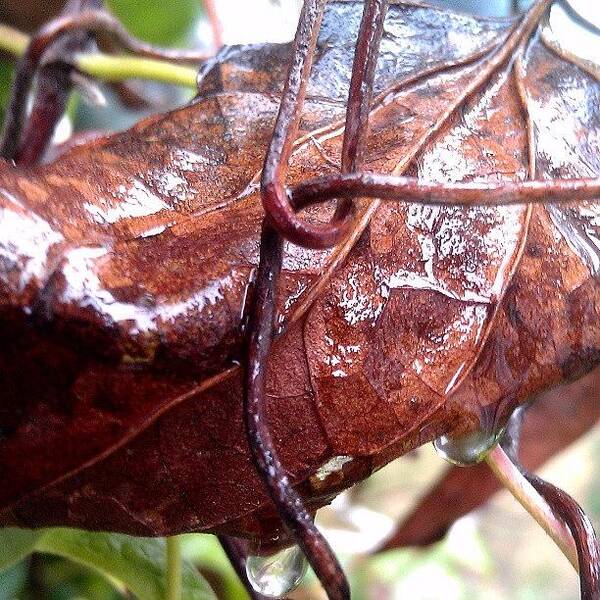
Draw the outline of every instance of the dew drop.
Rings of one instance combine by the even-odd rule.
[[[462,466],[470,466],[482,461],[493,447],[499,442],[504,432],[504,428],[490,431],[479,430],[462,437],[454,438],[444,435],[434,440],[433,444],[436,451],[442,458],[455,465]]]
[[[248,557],[246,564],[246,571],[248,579],[255,591],[268,597],[275,598],[280,598],[297,587],[302,580],[307,568],[307,561],[299,546],[292,546],[270,555],[262,556],[252,555]]]

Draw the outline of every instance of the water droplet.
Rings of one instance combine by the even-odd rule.
[[[274,554],[263,556],[249,556],[246,563],[246,571],[248,579],[254,589],[261,594],[273,598],[280,598],[294,589],[299,585],[307,569],[307,561],[299,546],[291,546]]]
[[[504,432],[504,428],[490,431],[479,430],[462,437],[454,438],[444,435],[434,440],[433,444],[436,451],[442,458],[455,465],[462,466],[470,466],[482,461],[493,447],[499,442]]]

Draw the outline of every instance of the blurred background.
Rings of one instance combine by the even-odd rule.
[[[456,522],[442,539],[426,547],[390,550],[376,555],[371,554],[392,532],[395,526],[444,474],[448,467],[428,445],[397,461],[343,495],[319,514],[319,522],[347,568],[355,600],[469,600],[574,600],[579,597],[577,576],[564,557],[507,492],[497,493],[491,501]],[[120,584],[71,560],[37,552],[0,574],[0,600],[19,599],[70,600],[74,599],[113,600],[129,597]],[[161,45],[210,47],[213,42],[210,18],[200,0],[108,0],[109,7],[136,36]],[[123,98],[115,88],[101,87],[106,102],[99,107],[75,94],[57,137],[64,139],[75,129],[121,130],[153,110],[165,110],[187,102],[193,91],[159,84],[138,82],[135,89],[140,96],[151,99],[150,107]],[[288,41],[293,34],[302,0],[214,0],[224,44]],[[541,475],[569,492],[580,502],[598,529],[600,525],[600,428],[596,425],[540,469]],[[196,566],[223,600],[239,600],[247,597],[215,538],[209,535],[182,535],[184,557]],[[0,0],[0,22],[29,33],[55,13],[63,3],[57,0]],[[487,16],[509,17],[525,9],[530,0],[430,0],[432,4]],[[0,55],[0,115],[7,99],[12,71],[11,57]],[[287,597],[299,600],[320,598],[320,590],[309,574],[304,585]],[[464,492],[473,496],[476,480]],[[559,428],[564,424],[559,419],[549,426]]]

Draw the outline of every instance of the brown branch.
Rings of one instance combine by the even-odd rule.
[[[542,180],[456,183],[429,183],[417,178],[387,175],[365,172],[357,172],[348,174],[339,174],[318,178],[296,185],[288,191],[292,205],[298,210],[315,203],[338,197],[371,197],[386,201],[409,202],[440,205],[473,205],[490,206],[534,203],[571,202],[587,200],[597,200],[600,196],[600,179]]]
[[[277,281],[281,268],[283,239],[270,223],[273,219],[281,225],[287,223],[288,233],[300,225],[299,233],[303,238],[311,234],[305,223],[296,218],[285,191],[284,180],[297,131],[323,10],[323,2],[308,0],[304,5],[294,44],[294,54],[262,176],[261,191],[267,215],[262,228],[260,260],[249,334],[245,405],[246,428],[255,463],[284,523],[301,547],[331,600],[350,598],[349,586],[342,569],[327,542],[319,532],[298,494],[292,487],[277,455],[264,414],[266,376],[273,331]],[[343,147],[342,168],[350,171],[357,167],[366,134],[374,73],[387,5],[386,0],[368,0],[363,14],[354,58]],[[350,222],[350,204],[340,203],[337,217],[329,226],[330,230],[344,231]]]

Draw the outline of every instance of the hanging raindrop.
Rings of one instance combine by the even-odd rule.
[[[489,431],[479,430],[462,437],[454,438],[444,435],[434,440],[433,444],[436,451],[442,458],[453,464],[460,466],[469,466],[482,461],[493,447],[500,441],[504,432],[504,428],[500,428],[502,429]]]
[[[254,589],[261,594],[273,598],[280,598],[294,589],[300,584],[307,568],[307,561],[301,549],[297,546],[291,546],[273,554],[264,556],[254,555],[249,556],[246,563],[246,571],[248,579]]]

